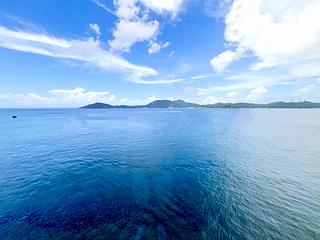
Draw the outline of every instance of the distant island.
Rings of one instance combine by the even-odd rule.
[[[308,101],[296,102],[276,102],[265,104],[243,103],[221,103],[209,104],[203,105],[194,103],[186,102],[182,100],[173,100],[175,101],[167,100],[157,100],[144,105],[137,105],[133,106],[127,105],[112,105],[104,103],[93,103],[79,108],[84,109],[113,109],[118,108],[116,109],[123,108],[237,108],[235,109],[244,108],[288,108],[303,109],[320,108],[320,103],[316,103]]]

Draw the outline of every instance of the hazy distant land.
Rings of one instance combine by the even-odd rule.
[[[112,105],[104,103],[95,103],[91,104],[81,107],[83,109],[102,109],[125,108],[292,108],[301,109],[320,108],[320,103],[316,103],[308,101],[296,102],[274,102],[266,104],[242,103],[221,103],[209,104],[203,105],[194,103],[186,102],[182,100],[173,100],[175,101],[167,100],[157,100],[144,105],[136,105],[132,106],[128,105]]]

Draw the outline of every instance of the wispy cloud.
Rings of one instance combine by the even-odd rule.
[[[151,80],[147,82],[146,77],[154,77],[158,75],[158,72],[154,69],[146,66],[133,64],[129,62],[122,57],[109,52],[101,47],[101,42],[92,38],[84,39],[66,39],[54,37],[43,33],[26,32],[22,30],[14,30],[1,26],[0,27],[0,47],[14,50],[53,57],[56,58],[78,61],[92,67],[98,68],[104,71],[114,71],[123,74],[126,80],[143,84],[150,84]],[[153,84],[167,84],[167,82],[160,80],[156,82],[156,78]],[[177,82],[175,79],[170,82]]]
[[[198,88],[199,92],[207,93],[222,92],[226,92],[244,90],[248,90],[256,88],[263,86],[263,87],[279,85],[285,85],[292,84],[292,82],[288,81],[287,80],[287,79],[280,80],[275,78],[267,77],[262,78],[261,76],[261,78],[257,78],[256,80],[247,81],[243,81],[236,83],[232,84],[220,85],[212,86],[208,88]],[[239,76],[235,77],[234,75],[234,79],[239,79]]]
[[[101,2],[97,0],[92,0],[92,2],[93,2],[99,7],[103,9],[107,12],[115,16],[117,15],[112,11],[114,10],[112,10],[106,6],[106,5]]]
[[[211,77],[215,76],[215,74],[199,74],[201,75],[196,75],[189,78],[192,80],[196,80],[207,79]]]
[[[181,82],[182,82],[186,79],[180,78],[178,79],[165,79],[151,80],[135,79],[137,80],[132,79],[132,82],[144,84],[150,85],[163,84],[169,85],[170,84]]]
[[[170,43],[171,42],[166,41],[168,42],[163,43],[159,42],[161,43],[154,42],[150,42],[150,46],[148,50],[149,54],[154,54],[160,52],[161,49],[169,47]]]
[[[306,85],[300,86],[296,91],[292,93],[292,98],[295,99],[306,99],[312,101],[319,101],[320,97],[320,79],[319,81],[315,81]]]
[[[175,55],[175,51],[171,51],[168,56],[171,57]]]
[[[101,34],[100,26],[98,24],[94,23],[90,23],[89,26],[91,31],[95,33],[97,36],[99,38]]]

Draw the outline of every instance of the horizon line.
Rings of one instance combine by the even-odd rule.
[[[131,108],[129,107],[152,108],[160,108],[158,107],[146,107],[150,104],[159,101],[168,101],[172,102],[177,101],[182,101],[189,104],[193,104],[199,106],[200,108],[203,106],[207,106],[221,104],[230,104],[234,105],[239,104],[250,104],[258,106],[268,105],[274,103],[283,103],[287,104],[296,103],[305,103],[320,104],[320,102],[314,102],[305,100],[303,101],[276,101],[264,103],[242,102],[219,102],[203,104],[199,103],[195,103],[187,101],[180,99],[173,100],[165,99],[158,99],[145,104],[139,105],[113,104],[106,103],[102,102],[96,102],[87,104],[82,106],[66,107],[13,107],[1,107],[0,110],[11,110],[9,109],[17,110],[22,109],[20,110],[27,109],[79,109],[84,109],[84,107],[96,104],[100,104],[109,105],[113,107],[126,107]],[[198,108],[196,107],[174,107],[177,108]],[[218,108],[227,108],[225,107],[215,107]],[[165,108],[167,107],[163,107],[161,108]]]

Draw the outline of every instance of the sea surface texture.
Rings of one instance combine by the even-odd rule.
[[[51,239],[128,239],[132,240],[147,239],[306,239],[320,239],[320,110],[250,109],[121,109],[108,110],[53,109],[49,110],[0,110],[0,240]],[[18,115],[15,120],[11,115]]]

